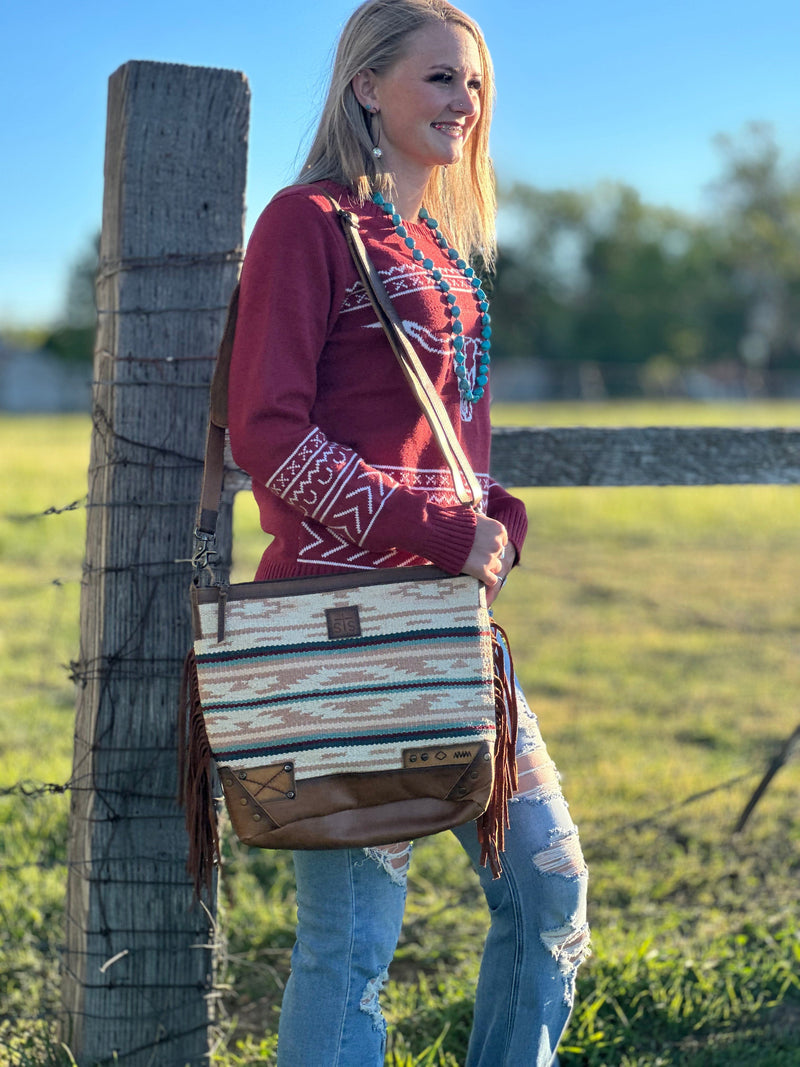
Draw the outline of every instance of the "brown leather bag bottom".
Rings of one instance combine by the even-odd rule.
[[[494,764],[489,744],[483,743],[410,749],[405,753],[404,770],[381,772],[342,774],[295,780],[294,765],[288,762],[246,769],[221,766],[219,772],[232,825],[238,837],[247,845],[265,848],[309,849],[358,847],[385,844],[435,833],[478,818],[485,811],[492,791]]]

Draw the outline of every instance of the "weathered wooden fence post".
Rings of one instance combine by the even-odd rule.
[[[213,983],[212,934],[209,913],[194,905],[185,869],[185,834],[176,796],[175,728],[181,661],[191,639],[185,602],[191,571],[186,564],[199,485],[210,375],[228,296],[236,280],[242,248],[249,92],[245,78],[237,72],[146,62],[130,62],[110,78],[89,489],[87,540],[81,611],[81,637],[68,864],[67,930],[63,972],[64,1034],[82,1067],[115,1062],[131,1067],[184,1067],[207,1063],[210,998]]]

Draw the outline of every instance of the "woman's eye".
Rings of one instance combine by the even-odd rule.
[[[431,76],[430,81],[446,85],[452,85],[454,78],[453,72],[448,71],[441,71]],[[482,82],[480,78],[473,78],[466,83],[470,91],[479,92],[482,87]]]

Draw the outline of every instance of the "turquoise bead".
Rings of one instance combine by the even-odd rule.
[[[461,336],[464,330],[461,320],[462,312],[455,295],[450,292],[451,286],[443,277],[443,270],[435,268],[434,261],[417,248],[414,238],[410,236],[393,204],[385,201],[381,193],[374,193],[372,199],[391,219],[395,231],[409,249],[415,262],[420,262],[445,296],[451,319],[451,334],[450,341],[453,351],[454,373],[458,382],[459,394],[463,403],[474,404],[483,397],[489,374],[491,339],[491,331],[488,299],[474,270],[449,243],[439,228],[437,220],[432,218],[424,207],[419,209],[418,218],[426,224],[433,238],[449,260],[467,281],[473,291],[482,329],[479,351],[480,357],[475,375],[475,386],[470,388],[469,374],[466,368],[465,339]]]

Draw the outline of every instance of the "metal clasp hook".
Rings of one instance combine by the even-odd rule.
[[[205,531],[195,528],[194,534],[195,550],[191,560],[194,573],[193,580],[196,585],[200,584],[201,575],[207,573],[211,580],[209,584],[217,584],[218,579],[215,567],[219,560],[216,548],[216,537],[214,533]]]

